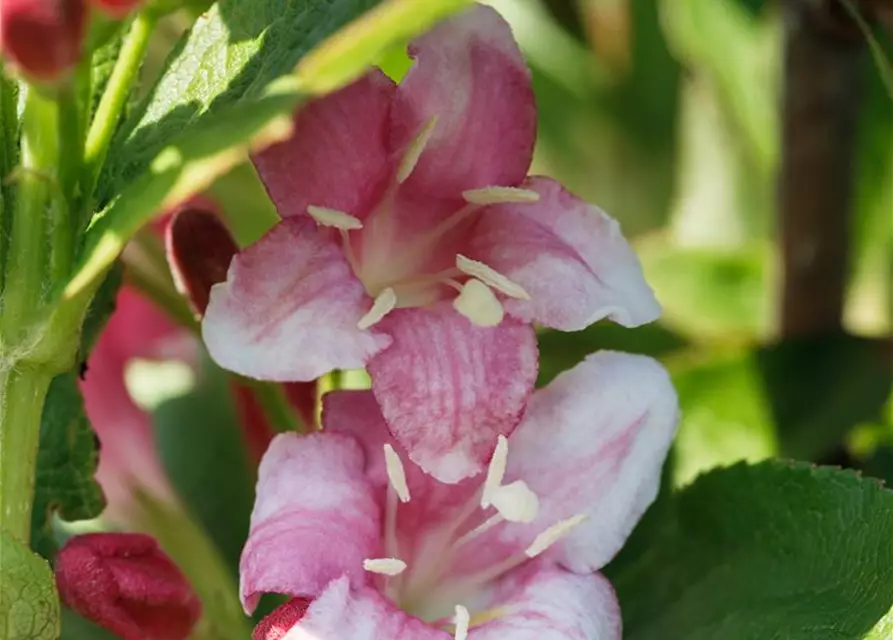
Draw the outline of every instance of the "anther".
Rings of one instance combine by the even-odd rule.
[[[519,480],[504,486],[498,487],[493,493],[491,497],[493,505],[501,516],[509,522],[526,523],[532,522],[536,518],[539,507],[538,497],[528,486],[524,481]]]
[[[489,507],[492,501],[491,497],[494,491],[500,486],[506,470],[508,451],[508,443],[507,439],[503,434],[498,435],[497,444],[489,464],[483,488],[481,503],[481,508],[485,509]]]
[[[384,451],[387,474],[391,485],[402,502],[407,504],[410,500],[410,494],[402,461],[397,453],[390,444],[384,444]]]
[[[409,176],[413,171],[430,139],[438,120],[438,116],[433,116],[410,144],[398,167],[396,176],[397,182],[402,184]]]
[[[480,280],[492,288],[497,290],[510,297],[523,300],[530,300],[530,295],[519,285],[495,270],[488,265],[482,262],[471,259],[459,254],[456,257],[456,265],[459,270],[464,273]]]
[[[467,640],[470,623],[470,614],[466,607],[459,605],[455,605],[455,627],[454,640]]]
[[[369,311],[358,321],[357,326],[360,330],[366,330],[380,321],[391,311],[396,307],[397,301],[397,297],[392,287],[387,287],[378,294],[375,299],[373,305]]]
[[[481,205],[486,205],[506,203],[529,203],[538,201],[540,198],[540,193],[532,190],[513,187],[492,186],[483,188],[463,191],[462,195],[466,202]]]
[[[479,280],[472,278],[465,283],[460,294],[453,300],[453,305],[456,310],[477,326],[486,327],[493,327],[499,325],[504,316],[503,307],[491,289],[485,284]]]
[[[334,209],[312,205],[308,205],[307,210],[308,214],[320,225],[346,231],[361,229],[363,225],[359,219],[345,212]]]
[[[376,558],[372,559],[365,559],[363,562],[363,567],[367,572],[389,576],[395,576],[401,574],[407,567],[405,562],[396,558]]]
[[[575,528],[584,522],[589,517],[585,514],[578,514],[556,523],[538,535],[524,553],[529,558],[533,558],[541,554],[549,548],[567,535]]]

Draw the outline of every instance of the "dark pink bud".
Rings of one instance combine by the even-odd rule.
[[[184,640],[200,616],[202,606],[183,574],[161,550],[155,540],[148,535],[129,533],[99,533],[79,536],[68,541],[56,558],[55,575],[62,601],[81,615],[126,640]]]
[[[86,0],[0,0],[0,52],[24,74],[40,81],[51,81],[75,65],[79,58],[87,14]]]
[[[182,208],[173,215],[165,230],[165,241],[168,262],[178,288],[186,296],[199,314],[203,314],[208,305],[211,287],[226,279],[227,271],[234,255],[238,252],[238,247],[227,229],[215,213],[210,203],[196,200],[192,205]]]
[[[142,0],[92,0],[94,5],[112,18],[123,18],[140,4]]]
[[[255,628],[252,634],[252,640],[282,640],[288,632],[305,614],[310,604],[310,600],[305,598],[295,598],[276,609],[262,620]]]

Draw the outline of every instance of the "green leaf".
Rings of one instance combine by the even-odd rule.
[[[83,403],[77,384],[76,374],[69,373],[55,378],[51,384],[42,415],[31,530],[33,549],[50,560],[57,550],[52,523],[54,513],[69,521],[96,518],[105,505],[101,489],[93,478],[98,460],[95,436],[84,412]]]
[[[756,462],[778,454],[778,443],[770,405],[756,358],[752,352],[713,352],[706,356],[684,356],[668,362],[679,397],[682,418],[673,449],[673,485],[685,486],[701,473],[717,466],[725,466],[742,460]]]
[[[64,291],[64,298],[68,300],[91,293],[98,280],[111,265],[135,232],[151,218],[210,186],[215,179],[246,159],[249,151],[287,137],[291,127],[290,115],[302,96],[291,86],[282,83],[257,101],[235,106],[208,119],[157,154],[146,172],[131,183],[88,230],[86,244],[74,276]]]
[[[893,605],[893,545],[889,539],[893,522],[893,494],[874,480],[861,478],[856,473],[771,460],[751,466],[741,464],[707,474],[668,500],[659,517],[649,522],[647,550],[614,571],[610,565],[606,571],[618,593],[624,618],[624,637],[630,640],[681,638],[688,640],[760,640],[770,638],[790,640],[862,639]]]
[[[565,332],[550,330],[544,330],[538,333],[538,342],[540,353],[540,363],[537,387],[544,386],[560,373],[574,366],[595,351],[608,349],[647,355],[654,357],[662,357],[687,346],[687,341],[658,323],[653,323],[634,328],[627,328],[608,322],[601,322],[577,332]]]
[[[248,531],[249,516],[253,504],[256,476],[246,454],[246,448],[233,401],[230,377],[209,359],[204,357],[197,385],[190,393],[166,400],[153,412],[153,422],[159,454],[168,476],[176,491],[221,551],[235,575],[239,557]]]
[[[10,640],[54,640],[59,637],[60,623],[59,598],[56,589],[53,574],[48,563],[32,552],[23,544],[5,531],[0,530],[0,624],[0,635]]]
[[[790,457],[819,460],[839,446],[844,436],[859,423],[881,421],[893,384],[893,378],[887,341],[842,335],[822,338],[790,339],[776,345],[761,348],[757,355],[766,395],[770,402],[783,454]]]
[[[771,275],[769,271],[769,247],[761,245],[749,246],[738,249],[722,249],[681,247],[668,243],[661,237],[654,237],[638,247],[647,280],[654,289],[664,308],[663,322],[671,329],[694,341],[739,339],[749,340],[767,333],[772,319]]]

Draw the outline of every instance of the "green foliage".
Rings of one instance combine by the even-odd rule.
[[[768,638],[816,640],[863,638],[893,605],[893,547],[889,535],[893,522],[893,493],[882,488],[877,481],[861,478],[853,472],[813,467],[807,464],[772,461],[750,466],[743,464],[711,472],[667,500],[656,517],[644,522],[636,536],[644,537],[643,552],[606,570],[617,591],[624,616],[624,637],[633,640],[684,638],[688,640],[762,640]]]
[[[699,474],[714,467],[727,465],[742,460],[755,462],[778,454],[777,436],[771,410],[754,354],[747,351],[713,352],[699,356],[686,356],[669,363],[679,398],[682,418],[674,444],[673,453],[674,464],[672,480],[675,486],[687,485]]]
[[[46,561],[30,551],[26,546],[5,531],[0,530],[0,622],[0,636],[10,640],[55,640],[59,635],[60,621],[59,601],[51,569]]]
[[[256,477],[247,458],[245,445],[232,400],[232,390],[229,376],[208,359],[204,358],[197,386],[189,393],[163,402],[153,413],[153,422],[160,456],[169,477],[178,494],[219,548],[234,573],[248,529],[248,521],[253,502]]]
[[[654,288],[664,307],[664,321],[675,331],[695,341],[714,340],[751,340],[766,333],[771,322],[772,310],[771,280],[768,263],[768,247],[759,246],[745,249],[722,249],[677,247],[656,238],[652,241],[642,244],[640,254],[648,281]]]
[[[31,531],[31,547],[50,560],[57,550],[53,532],[52,521],[55,514],[68,521],[96,518],[104,506],[104,499],[101,489],[93,478],[98,460],[95,436],[85,414],[75,373],[55,377],[50,387],[42,415]]]

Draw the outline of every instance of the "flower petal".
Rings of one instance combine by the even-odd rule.
[[[393,337],[393,346],[372,359],[368,365],[373,381],[373,390],[391,432],[416,464],[442,482],[456,482],[480,471],[493,452],[499,434],[510,434],[519,421],[537,375],[537,349],[535,335],[531,326],[507,318],[499,327],[479,328],[454,311],[449,303],[442,302],[430,308],[399,309],[388,315],[378,326]]]
[[[458,16],[443,22],[410,44],[409,52],[415,63],[397,90],[392,111],[392,150],[402,156],[435,115],[438,121],[416,166],[405,183],[407,188],[436,196],[458,198],[463,190],[496,185],[513,187],[523,179],[530,164],[535,137],[536,111],[529,71],[506,22],[490,7],[476,5]]]
[[[491,605],[504,609],[505,614],[480,626],[473,627],[469,635],[470,640],[619,640],[621,636],[621,619],[619,605],[610,583],[600,574],[577,575],[552,567],[540,567],[511,572],[501,579],[493,594],[495,600]]]
[[[259,241],[236,256],[230,266],[226,282],[214,285],[203,323],[203,338],[212,357],[223,367],[250,377],[284,381],[310,381],[336,368],[361,368],[370,357],[391,343],[387,336],[357,329],[357,323],[372,304],[362,285],[353,274],[343,254],[308,217],[284,220]]]
[[[115,309],[90,355],[80,387],[84,397],[85,410],[101,444],[97,475],[107,500],[105,516],[119,525],[126,523],[132,516],[134,501],[134,487],[161,500],[174,500],[174,494],[156,452],[150,417],[135,404],[126,387],[124,375],[127,364],[134,359],[177,359],[193,363],[197,346],[196,341],[132,288],[122,287],[117,296]]]
[[[531,300],[507,299],[504,306],[507,312],[520,319],[567,331],[580,330],[601,319],[607,317],[625,326],[636,326],[656,320],[660,313],[660,307],[645,280],[637,257],[622,235],[618,223],[598,209],[566,191],[559,183],[547,178],[533,177],[524,183],[523,187],[541,193],[539,202],[495,205],[485,210],[476,228],[468,255],[488,265],[520,286],[530,295]]]
[[[474,478],[454,484],[444,484],[433,478],[408,459],[405,451],[390,433],[373,392],[367,390],[331,391],[323,396],[322,426],[326,432],[352,434],[361,444],[366,454],[366,473],[372,484],[382,492],[389,483],[383,451],[384,444],[390,444],[400,457],[403,464],[411,500],[399,506],[398,531],[402,559],[406,560],[414,567],[417,563],[416,553],[424,550],[425,537],[448,525],[451,520],[467,503],[480,486],[480,478]]]
[[[241,597],[247,613],[253,611],[262,593],[268,592],[283,593],[294,597],[317,596],[332,579],[345,575],[355,587],[364,584],[366,577],[362,567],[363,559],[377,556],[380,538],[380,509],[373,489],[363,472],[365,462],[362,450],[354,439],[346,435],[317,433],[302,437],[292,434],[279,435],[272,442],[260,465],[256,502],[252,513],[250,532],[240,561]]]
[[[393,171],[387,147],[387,135],[392,97],[396,88],[393,82],[379,70],[374,70],[337,92],[313,101],[299,110],[294,117],[294,132],[287,141],[274,145],[253,156],[255,166],[281,216],[286,217],[305,214],[309,204],[343,211],[361,219],[369,211],[369,207],[378,201]]]
[[[333,640],[337,639],[364,640],[453,640],[453,635],[435,628],[397,608],[392,602],[376,590],[369,587],[352,589],[348,579],[342,578],[331,583],[320,596],[313,601],[305,614],[289,632],[287,640]]]
[[[540,512],[532,525],[509,525],[498,531],[502,542],[527,546],[536,534],[554,523],[581,513],[589,518],[547,552],[571,571],[586,572],[598,570],[616,554],[643,513],[657,495],[662,465],[676,428],[678,413],[677,397],[665,369],[648,357],[601,351],[560,376],[532,397],[525,418],[510,438],[506,482],[523,478],[540,499]]]

